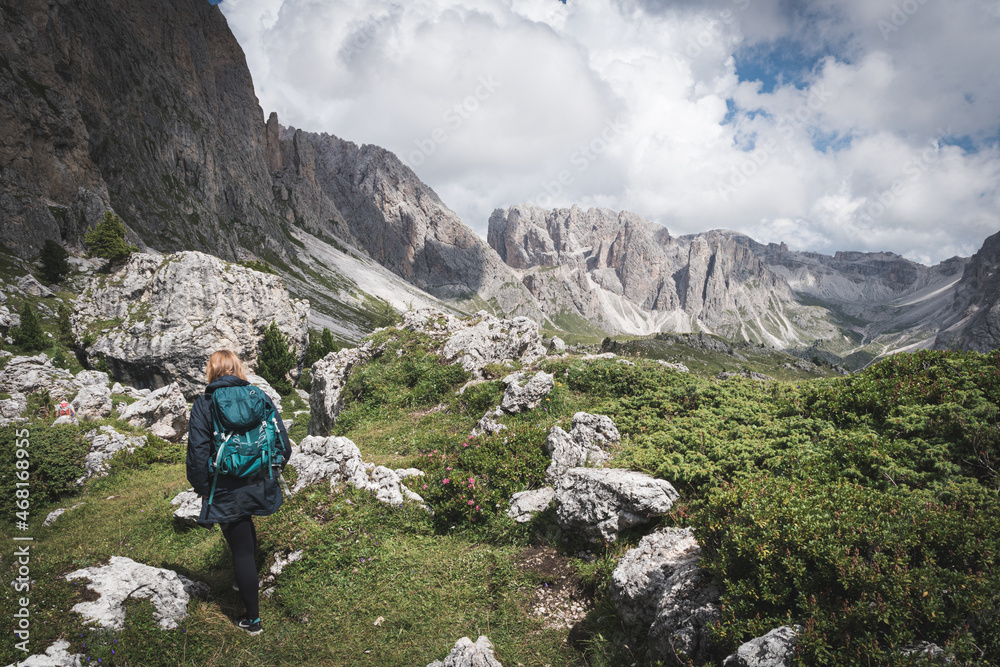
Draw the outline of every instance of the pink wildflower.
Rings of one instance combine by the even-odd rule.
[[[422,487],[422,489],[426,490],[428,488],[427,484],[424,484]]]
[[[447,467],[446,468],[447,471],[451,471],[453,469],[449,466]]]
[[[450,479],[448,478],[444,478],[442,481],[443,484],[448,484],[450,481]]]
[[[468,505],[470,505],[470,506],[474,504],[474,501],[470,500],[468,501]]]

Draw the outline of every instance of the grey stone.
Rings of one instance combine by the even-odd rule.
[[[170,441],[177,442],[185,435],[188,426],[189,414],[188,407],[180,388],[176,382],[156,390],[139,400],[127,406],[120,413],[119,418],[133,426],[147,429],[153,434]]]
[[[329,437],[307,436],[295,447],[289,463],[297,472],[296,482],[291,491],[295,493],[312,484],[326,482],[332,488],[342,483],[370,492],[381,502],[394,505],[402,504],[407,499],[423,504],[423,499],[405,486],[396,472],[386,467],[367,464],[362,460],[360,451],[350,439],[342,437]]]
[[[75,398],[73,404],[78,418],[97,420],[110,416],[112,409],[111,391],[107,383],[102,384],[92,384],[82,387]]]
[[[919,641],[906,648],[901,651],[902,655],[908,657],[918,657],[918,664],[931,665],[951,665],[956,663],[955,658],[939,646],[933,643],[925,641]]]
[[[19,315],[12,313],[6,305],[0,305],[0,335],[6,336],[11,328],[20,324],[20,319]]]
[[[796,654],[796,645],[798,641],[798,636],[803,630],[801,625],[777,627],[762,636],[749,641],[741,645],[734,654],[727,657],[723,663],[723,667],[792,667]]]
[[[187,490],[179,492],[171,501],[171,505],[177,508],[173,513],[173,518],[182,525],[195,526],[200,515],[202,504],[202,498],[191,488]]]
[[[31,357],[20,356],[11,358],[0,372],[0,390],[10,394],[19,393],[27,395],[40,390],[47,390],[54,401],[69,396],[77,391],[78,387],[69,371],[56,367],[44,353]]]
[[[519,523],[525,523],[529,521],[537,514],[545,510],[554,499],[555,493],[554,489],[550,487],[544,487],[539,489],[524,491],[516,493],[511,496],[509,509],[507,515]]]
[[[110,385],[110,380],[106,372],[93,370],[82,370],[74,378],[74,383],[80,388],[97,385],[106,387]]]
[[[495,657],[492,644],[487,637],[482,635],[474,642],[466,636],[459,639],[443,661],[436,661],[429,663],[426,667],[502,667],[501,663]]]
[[[283,554],[276,554],[272,563],[263,577],[259,580],[258,587],[261,594],[269,598],[273,595],[277,578],[289,564],[302,560],[303,550],[297,550]]]
[[[0,417],[4,422],[20,418],[27,409],[27,399],[24,394],[17,392],[11,392],[11,398],[0,400]]]
[[[184,396],[192,399],[204,391],[206,363],[211,353],[222,348],[235,352],[249,369],[254,369],[265,329],[274,321],[299,355],[304,353],[307,335],[308,302],[291,299],[280,277],[262,273],[198,252],[182,252],[161,257],[149,254],[135,253],[121,269],[111,275],[97,274],[76,301],[72,320],[76,339],[83,341],[88,334],[97,338],[86,350],[89,359],[105,358],[116,378],[125,383],[152,388],[177,383]],[[122,323],[98,329],[101,323],[118,320]]]
[[[330,353],[322,359],[314,363],[311,369],[310,418],[308,433],[315,436],[326,436],[331,432],[342,409],[341,393],[349,375],[356,365],[365,363],[376,354],[370,341],[357,348],[349,348]]]
[[[584,412],[578,412],[573,415],[571,431],[568,433],[558,426],[551,427],[544,446],[552,461],[546,472],[546,479],[553,484],[566,470],[576,467],[596,467],[609,460],[610,456],[604,447],[620,441],[620,434],[611,418],[603,415],[594,415]]]
[[[502,413],[499,408],[494,411],[487,412],[477,423],[471,432],[471,436],[487,435],[491,435],[506,429],[506,426],[495,421],[496,412]]]
[[[81,654],[69,654],[70,643],[65,640],[58,640],[47,648],[45,654],[35,654],[15,663],[12,663],[6,667],[83,667],[85,656]]]
[[[505,389],[500,408],[505,414],[515,414],[533,409],[539,406],[554,387],[554,378],[552,374],[540,371],[532,375],[522,372],[509,375],[502,379]]]
[[[26,274],[18,279],[17,284],[17,288],[25,294],[32,296],[45,298],[54,297],[55,295],[51,290],[41,284],[31,274]]]
[[[563,354],[567,352],[567,345],[562,339],[554,335],[548,347],[549,354]]]
[[[153,617],[162,629],[172,629],[178,627],[178,622],[187,616],[187,606],[192,595],[206,595],[210,589],[204,582],[195,582],[172,570],[152,567],[122,556],[112,556],[108,565],[77,570],[64,576],[67,580],[88,579],[87,587],[99,595],[98,599],[73,605],[72,611],[81,614],[86,621],[93,622],[104,628],[120,630],[124,627],[125,612],[124,603],[126,599],[149,599],[154,606]]]
[[[68,508],[59,508],[48,513],[42,525],[44,526],[48,526],[55,522],[56,520],[66,512],[81,506],[83,503],[78,503]]]
[[[133,436],[120,433],[111,426],[105,425],[85,434],[84,437],[91,441],[90,450],[84,460],[85,473],[74,482],[78,485],[82,484],[91,477],[106,475],[109,460],[118,452],[122,450],[132,451],[147,444],[147,436]]]
[[[572,531],[593,542],[610,542],[615,540],[620,530],[646,523],[656,516],[667,512],[679,496],[670,483],[635,471],[616,469],[571,468],[564,473],[556,486],[555,495],[558,521],[563,530]]]

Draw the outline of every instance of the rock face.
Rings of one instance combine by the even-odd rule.
[[[187,606],[191,596],[208,594],[209,587],[201,582],[195,582],[171,570],[144,565],[126,557],[112,556],[107,566],[85,568],[65,575],[67,580],[88,579],[87,587],[100,596],[95,600],[76,604],[71,610],[102,627],[120,630],[124,627],[125,612],[124,603],[127,598],[148,598],[154,605],[153,617],[162,629],[172,629],[178,627],[178,622],[187,617]]]
[[[458,640],[443,662],[438,660],[428,664],[427,667],[502,667],[502,665],[495,657],[492,644],[486,636],[481,636],[474,642],[466,636]]]
[[[627,552],[613,573],[609,588],[611,597],[623,620],[628,624],[642,628],[649,627],[649,644],[655,657],[671,664],[688,664],[688,659],[699,665],[709,655],[708,626],[719,617],[719,589],[698,565],[701,550],[690,529],[665,528],[644,537],[637,547]]]
[[[399,506],[406,499],[423,503],[423,499],[404,485],[396,472],[386,467],[363,462],[359,449],[350,439],[342,437],[327,437],[307,436],[294,450],[289,463],[296,471],[298,476],[292,491],[294,493],[314,483],[328,482],[331,488],[343,483],[371,492],[382,502]]]
[[[798,641],[798,635],[803,630],[802,626],[782,626],[772,630],[763,636],[749,641],[740,646],[735,653],[727,657],[723,663],[723,667],[792,667],[796,653],[795,647]]]
[[[334,228],[334,232],[404,279],[437,297],[466,302],[476,295],[487,301],[493,301],[502,312],[529,316],[541,322],[541,314],[534,302],[494,251],[445,206],[441,199],[392,153],[374,145],[358,145],[327,134],[319,134],[283,127],[278,134],[281,155],[274,183],[288,220],[298,220],[307,229]]]
[[[326,436],[331,432],[342,409],[341,393],[349,375],[355,366],[367,362],[376,353],[370,341],[357,348],[343,349],[329,354],[311,366],[310,418],[308,433],[315,436]]]
[[[89,359],[104,358],[115,378],[139,387],[156,388],[176,382],[185,396],[192,399],[204,390],[206,361],[213,351],[229,348],[252,370],[267,327],[274,321],[298,353],[304,354],[307,338],[308,302],[291,300],[279,277],[259,272],[197,252],[183,252],[163,257],[137,253],[116,273],[96,277],[76,302],[72,319],[75,336],[85,344]]]
[[[620,469],[571,468],[564,473],[556,486],[555,495],[558,523],[564,530],[573,531],[593,542],[610,542],[615,540],[620,530],[648,522],[653,516],[667,512],[679,496],[670,483],[638,472]]]
[[[12,357],[0,372],[0,391],[12,394],[30,394],[40,390],[48,390],[53,400],[58,400],[60,396],[69,396],[77,391],[78,387],[69,371],[54,366],[49,358],[44,353],[31,357]]]
[[[611,418],[603,415],[594,415],[584,412],[578,412],[573,415],[571,431],[568,433],[558,426],[553,426],[546,439],[545,448],[553,461],[546,471],[546,479],[553,484],[570,468],[599,466],[611,458],[603,447],[620,441],[620,434]]]
[[[550,487],[543,488],[515,493],[511,496],[509,509],[507,515],[519,523],[525,523],[529,521],[537,514],[543,511],[549,506],[555,495],[554,489]]]
[[[953,306],[955,315],[935,338],[934,347],[938,349],[961,349],[988,352],[1000,346],[1000,232],[987,239],[979,251],[969,260],[961,279],[956,285]]]
[[[91,444],[90,450],[84,460],[85,474],[76,480],[76,484],[82,484],[91,477],[106,475],[109,460],[118,452],[122,450],[131,451],[147,444],[146,436],[133,436],[120,433],[111,426],[105,425],[84,434],[85,438],[90,440]]]
[[[80,246],[84,232],[112,205],[130,229],[131,242],[142,240],[162,250],[199,249],[227,257],[292,255],[293,246],[281,228],[282,219],[273,211],[264,122],[243,53],[218,7],[192,0],[145,6],[123,0],[108,0],[99,6],[28,0],[3,13],[2,66],[0,75],[0,167],[5,175],[0,187],[0,232],[8,247],[24,258],[36,254],[46,238]]]
[[[156,390],[138,401],[127,406],[121,411],[119,418],[135,427],[148,429],[153,434],[170,441],[177,442],[186,434],[189,417],[188,406],[180,390],[179,384],[175,382]]]
[[[110,416],[112,408],[111,390],[109,386],[109,379],[106,373],[97,371],[81,371],[74,379],[81,388],[72,402],[78,418],[98,420]]]
[[[16,421],[22,421],[26,418],[22,416],[27,409],[27,398],[21,393],[13,392],[10,399],[4,399],[0,400],[0,425],[4,425]]]
[[[472,318],[463,320],[436,310],[427,308],[405,313],[402,327],[408,330],[420,332],[445,341],[441,353],[448,361],[461,364],[465,370],[479,377],[484,366],[518,360],[529,365],[546,354],[537,323],[525,317],[517,317],[510,319],[501,319],[481,310]]]

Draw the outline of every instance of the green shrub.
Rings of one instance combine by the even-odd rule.
[[[422,455],[422,469],[426,472],[424,477],[412,478],[411,485],[435,510],[435,522],[440,529],[459,524],[481,524],[506,513],[510,497],[513,493],[542,486],[549,459],[544,450],[546,432],[536,428],[520,427],[506,430],[490,436],[470,437],[464,441],[453,445],[448,453],[437,450]]]
[[[29,352],[46,350],[49,344],[42,330],[40,322],[33,306],[27,301],[23,304],[20,314],[20,325],[12,328],[10,334],[15,344]]]
[[[94,227],[88,230],[84,238],[84,243],[88,246],[89,254],[93,256],[108,259],[110,265],[126,260],[131,254],[138,251],[137,247],[131,245],[126,242],[126,229],[124,224],[117,214],[111,211],[106,211],[102,220]]]
[[[57,313],[57,332],[58,340],[71,348],[75,343],[75,338],[72,330],[71,317],[71,311],[67,305],[64,303],[59,305]]]
[[[471,386],[466,389],[456,400],[463,412],[478,419],[488,410],[492,409],[501,404],[504,392],[503,384],[498,381],[492,381]]]
[[[88,443],[82,439],[80,426],[74,425],[49,426],[38,421],[0,427],[0,492],[2,499],[0,506],[0,514],[4,520],[12,519],[16,510],[15,499],[18,482],[28,482],[31,522],[34,526],[39,519],[35,509],[77,489],[73,481],[84,474],[83,460],[88,450]],[[20,480],[17,476],[19,461],[27,461],[28,480]],[[27,440],[30,444],[24,448],[17,448],[18,440]],[[29,452],[26,458],[17,458],[18,449]]]
[[[266,331],[257,360],[257,373],[262,377],[282,396],[292,393],[293,387],[287,376],[288,372],[296,365],[296,356],[285,336],[278,328],[275,322],[271,322]]]

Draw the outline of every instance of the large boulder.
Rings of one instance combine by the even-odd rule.
[[[329,435],[343,407],[341,394],[348,377],[354,367],[371,359],[376,352],[369,341],[357,348],[344,349],[330,353],[320,360],[314,363],[311,369],[310,418],[308,433],[315,436],[324,436]]]
[[[443,662],[439,660],[429,663],[426,667],[502,667],[501,663],[495,657],[492,644],[487,637],[481,635],[474,643],[469,637],[463,637],[457,641]]]
[[[30,274],[26,274],[18,279],[17,284],[17,289],[23,293],[30,296],[46,298],[54,297],[55,295],[51,290],[43,285]]]
[[[710,646],[708,628],[719,616],[719,588],[700,567],[701,549],[690,529],[664,528],[645,536],[637,547],[626,552],[613,573],[609,587],[610,596],[623,621],[628,625],[648,630],[649,644],[656,658],[671,664],[688,664],[689,659],[698,665],[708,657]]]
[[[546,439],[545,448],[553,461],[546,471],[546,478],[553,484],[570,468],[599,466],[611,458],[603,447],[620,441],[619,431],[611,418],[604,415],[594,415],[584,412],[576,412],[572,419],[572,426],[569,433],[558,426],[553,426]]]
[[[508,414],[516,414],[528,411],[538,407],[555,386],[553,374],[540,371],[529,377],[528,373],[516,373],[506,376],[502,381],[505,387],[504,395],[499,409]]]
[[[96,371],[82,371],[75,376],[74,381],[80,388],[73,402],[77,417],[81,419],[101,419],[110,416],[112,408],[111,390],[107,373]]]
[[[76,303],[72,319],[75,338],[85,344],[88,358],[105,358],[115,378],[139,387],[155,388],[177,382],[185,396],[192,399],[203,391],[205,366],[210,353],[223,348],[235,352],[249,368],[254,368],[265,330],[273,321],[299,354],[304,354],[307,341],[308,301],[291,299],[280,277],[248,269],[199,252],[182,252],[165,256],[135,253],[117,273],[95,276]]]
[[[77,570],[64,576],[68,580],[85,579],[89,589],[97,594],[97,599],[76,604],[71,611],[81,614],[85,620],[93,622],[104,628],[120,630],[124,627],[125,612],[124,603],[127,599],[146,598],[154,605],[153,617],[162,629],[174,629],[187,615],[187,606],[192,595],[203,595],[208,593],[209,587],[201,582],[195,582],[174,571],[145,565],[126,557],[112,556],[108,565]]]
[[[133,426],[147,429],[156,436],[175,442],[179,441],[187,431],[189,416],[188,407],[178,383],[175,382],[152,392],[138,401],[127,406],[121,411],[119,418]]]
[[[117,452],[124,450],[131,451],[147,444],[146,436],[136,436],[124,434],[119,432],[111,426],[105,425],[84,434],[84,438],[90,440],[90,450],[84,460],[85,473],[75,481],[77,485],[83,484],[86,480],[92,477],[106,475],[109,461]]]
[[[506,319],[498,318],[484,311],[480,311],[471,319],[460,319],[429,307],[405,313],[402,327],[409,330],[424,333],[444,342],[441,353],[449,362],[461,364],[466,371],[481,378],[483,368],[489,364],[500,364],[517,360],[529,365],[546,354],[537,323],[525,317]]]
[[[292,489],[294,493],[309,485],[317,483],[328,483],[331,488],[343,483],[374,494],[377,499],[388,504],[399,505],[406,499],[423,503],[423,499],[405,486],[397,472],[386,467],[363,462],[359,448],[350,439],[342,437],[329,437],[307,436],[294,448],[289,463],[297,473],[296,483]]]
[[[0,400],[0,425],[4,425],[16,421],[24,421],[25,417],[23,415],[27,408],[27,399],[22,393],[12,392],[10,398]]]
[[[783,626],[773,629],[763,636],[749,641],[741,645],[734,654],[727,657],[723,663],[723,667],[792,667],[796,654],[796,645],[798,641],[798,636],[803,630],[802,626]]]
[[[41,390],[48,390],[51,397],[56,400],[64,396],[68,397],[76,392],[78,387],[69,371],[55,366],[45,353],[30,357],[21,356],[11,358],[0,372],[0,392],[12,394],[19,393],[27,395]]]
[[[595,543],[615,541],[620,530],[649,522],[654,516],[666,513],[679,496],[670,483],[639,472],[621,469],[571,468],[561,476],[555,490],[557,521],[564,530],[574,532]]]

